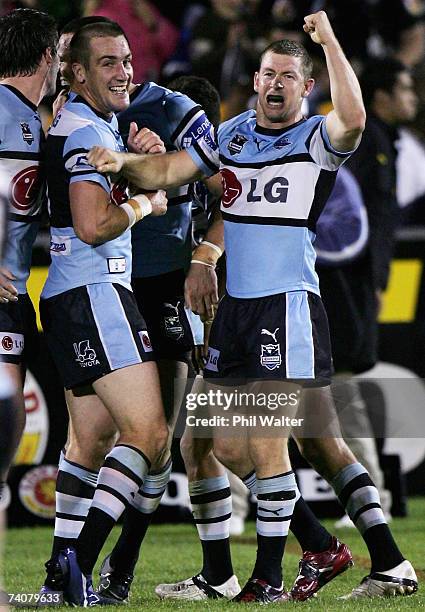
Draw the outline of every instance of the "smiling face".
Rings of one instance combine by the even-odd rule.
[[[72,71],[69,60],[69,47],[71,40],[73,36],[73,33],[65,33],[60,36],[57,48],[57,52],[59,59],[59,71],[60,81],[61,87],[65,87],[69,86],[73,76]]]
[[[124,110],[129,106],[129,88],[133,74],[131,63],[131,53],[125,36],[107,37],[93,37],[90,41],[90,55],[88,68],[79,63],[73,63],[73,70],[78,90],[94,108],[106,115]]]
[[[257,123],[261,126],[267,128],[284,128],[302,119],[301,108],[303,98],[309,95],[314,85],[314,79],[305,79],[302,66],[302,58],[294,56],[280,54],[269,51],[264,56],[259,71],[254,74],[254,89],[258,94],[257,109]]]

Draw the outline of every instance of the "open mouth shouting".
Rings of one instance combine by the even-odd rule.
[[[278,109],[283,107],[284,103],[284,98],[282,95],[278,94],[270,94],[266,96],[266,100],[267,104],[269,107]]]

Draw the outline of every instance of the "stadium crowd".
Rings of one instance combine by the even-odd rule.
[[[300,414],[309,422],[314,413],[331,426],[325,436],[292,432],[301,453],[330,484],[368,548],[371,565],[368,576],[346,599],[414,594],[418,587],[415,571],[394,540],[388,522],[389,509],[367,417],[356,399],[356,415],[337,423],[332,396],[342,395],[336,407],[351,404],[359,392],[351,377],[339,383],[337,374],[367,372],[377,362],[377,322],[382,292],[386,289],[397,227],[422,220],[425,183],[402,180],[413,156],[424,164],[421,87],[414,87],[424,68],[424,6],[422,2],[352,0],[345,2],[270,0],[191,2],[151,2],[143,0],[87,0],[79,4],[29,0],[2,3],[0,25],[1,171],[7,186],[1,202],[9,207],[7,237],[0,277],[0,405],[5,426],[1,436],[0,487],[5,481],[25,423],[23,388],[26,367],[38,350],[34,310],[26,290],[34,241],[43,216],[47,183],[51,265],[39,304],[43,329],[65,392],[70,421],[56,482],[56,517],[51,554],[41,592],[45,598],[59,591],[71,606],[102,605],[127,601],[144,537],[167,485],[172,466],[171,441],[183,398],[183,385],[193,368],[192,350],[209,338],[201,363],[200,391],[220,385],[301,394]],[[202,546],[203,566],[199,574],[174,584],[159,584],[155,592],[163,599],[195,600],[224,597],[239,602],[305,601],[352,564],[351,550],[323,527],[300,495],[286,445],[291,430],[282,426],[278,437],[247,430],[235,440],[216,433],[198,438],[187,428],[181,443],[194,519]],[[233,571],[229,537],[232,502],[227,466],[257,498],[257,554],[250,579],[242,589]],[[298,576],[289,592],[282,585],[282,562],[289,528],[303,549]],[[122,533],[101,568],[100,584],[95,590],[91,574],[104,543],[122,515]],[[226,251],[225,292],[215,269]],[[199,218],[205,224],[199,239]]]

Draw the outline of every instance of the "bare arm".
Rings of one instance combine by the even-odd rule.
[[[214,220],[209,228],[204,240],[194,251],[192,257],[192,262],[187,275],[185,283],[185,301],[187,306],[195,313],[200,315],[203,321],[209,321],[213,319],[215,307],[218,302],[218,287],[217,276],[215,270],[215,266],[220,256],[220,251],[224,251],[224,229],[223,222],[220,211],[218,209],[214,216]],[[214,249],[211,245],[215,245]]]
[[[88,162],[96,168],[100,173],[117,173],[121,171],[132,183],[144,189],[153,190],[180,186],[203,178],[203,174],[198,168],[188,153],[184,150],[172,153],[157,155],[144,155],[121,153],[102,147],[93,147],[88,155]]]
[[[110,201],[109,196],[101,186],[93,182],[83,181],[71,183],[69,190],[70,196],[70,205],[74,228],[77,235],[81,240],[91,245],[100,244],[120,236],[130,225],[129,216],[123,207],[116,205]],[[152,206],[152,214],[156,215],[165,214],[166,210],[166,201],[165,192],[160,191],[152,194],[145,194]],[[135,199],[131,198],[127,203],[137,208]],[[137,219],[137,221],[143,218],[142,213]]]
[[[359,143],[365,124],[366,116],[360,86],[354,71],[345,56],[333,31],[325,11],[320,11],[305,18],[304,30],[309,33],[313,41],[321,45],[324,51],[328,68],[333,109],[326,117],[326,127],[332,147],[341,152],[353,150]]]

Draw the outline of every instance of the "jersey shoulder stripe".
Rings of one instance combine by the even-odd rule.
[[[228,158],[220,153],[220,161],[227,166],[233,166],[239,168],[256,168],[260,169],[269,166],[279,166],[285,164],[304,162],[310,162],[314,161],[309,153],[298,153],[300,154],[289,155],[275,159],[256,162],[255,161],[239,162]]]
[[[205,114],[201,106],[196,105],[187,112],[180,121],[177,127],[171,135],[171,140],[179,149],[183,148],[181,143],[183,134],[188,131],[192,124],[200,117]]]
[[[20,160],[39,161],[42,157],[41,153],[32,152],[14,151],[9,150],[7,151],[0,151],[0,159],[13,159]]]

